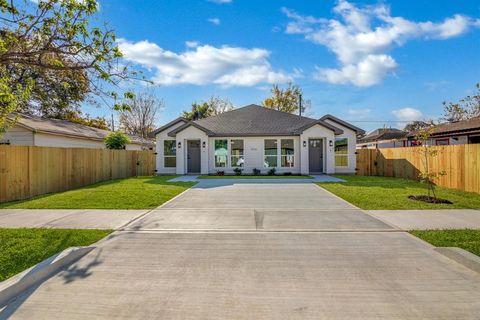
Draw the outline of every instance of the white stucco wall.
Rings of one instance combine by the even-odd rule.
[[[157,151],[156,162],[157,174],[176,174],[176,168],[164,168],[164,140],[175,140],[177,138],[168,136],[168,133],[180,126],[184,124],[183,122],[178,122],[180,123],[175,124],[164,130],[156,135],[156,153]]]
[[[309,151],[308,139],[315,138],[322,138],[324,147],[324,169],[325,173],[331,174],[335,173],[334,158],[334,148],[329,146],[330,141],[334,142],[335,135],[333,131],[322,126],[317,124],[306,130],[301,134],[300,139],[301,149],[300,153],[301,165],[301,173],[306,175],[309,174]],[[303,141],[306,141],[306,145],[307,146],[303,147]]]
[[[278,141],[278,147],[281,143],[281,139],[292,139],[294,143],[294,167],[281,167],[281,150],[278,148],[277,162],[279,166],[275,168],[277,173],[291,172],[292,174],[296,174],[300,173],[300,152],[299,143],[300,141],[298,136],[264,136],[260,137],[213,137],[209,138],[209,173],[213,174],[219,171],[225,171],[225,173],[230,174],[234,173],[234,167],[231,166],[231,158],[228,159],[228,167],[224,167],[216,168],[215,165],[214,152],[215,140],[222,140],[227,139],[229,149],[228,153],[230,156],[230,147],[231,145],[230,140],[244,140],[244,155],[245,163],[243,169],[243,174],[252,174],[254,168],[259,169],[264,174],[268,172],[271,168],[265,167],[264,164],[264,140],[269,139],[274,139]]]
[[[335,167],[335,173],[355,173],[356,163],[356,132],[349,128],[342,125],[338,123],[327,119],[326,122],[344,131],[342,135],[336,135],[335,138],[347,138],[348,142],[348,166],[344,167]]]
[[[201,174],[208,174],[208,152],[209,148],[208,137],[203,131],[196,128],[192,126],[190,126],[180,132],[176,135],[177,151],[177,161],[176,174],[186,174],[188,170],[187,167],[187,140],[200,140],[201,154]],[[180,149],[178,147],[178,142],[180,141],[182,145]],[[203,142],[205,142],[205,149],[203,146]]]
[[[25,128],[18,125],[16,125],[11,128],[0,138],[0,142],[8,142],[13,145],[21,145],[32,146],[34,145],[34,141],[33,132],[30,130]]]

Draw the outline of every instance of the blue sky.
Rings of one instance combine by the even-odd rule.
[[[457,100],[473,91],[476,83],[480,81],[480,2],[439,0],[433,5],[431,0],[349,1],[334,1],[322,0],[298,1],[274,0],[270,1],[222,0],[173,1],[155,0],[130,1],[124,0],[100,0],[100,20],[106,20],[115,29],[121,48],[130,64],[145,70],[145,75],[157,83],[155,94],[164,100],[166,106],[159,118],[159,125],[176,117],[194,101],[206,100],[212,95],[229,98],[237,107],[253,103],[259,103],[268,95],[271,84],[292,81],[303,89],[305,98],[312,101],[311,115],[317,118],[329,112],[368,130],[385,125],[403,126],[405,120],[437,118],[442,114],[442,100]],[[86,108],[91,115],[110,115],[109,109]]]

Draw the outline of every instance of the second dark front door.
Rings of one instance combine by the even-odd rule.
[[[187,143],[187,172],[190,173],[200,173],[201,171],[201,160],[200,145],[200,141],[198,140],[188,140]]]
[[[309,172],[312,173],[323,173],[323,140],[321,139],[309,139]]]

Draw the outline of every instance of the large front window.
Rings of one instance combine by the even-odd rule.
[[[215,148],[214,154],[215,162],[215,167],[219,168],[223,167],[227,167],[228,153],[228,140],[226,139],[222,139],[220,140],[215,140],[214,146]]]
[[[176,141],[174,140],[165,140],[164,143],[164,167],[167,168],[172,168],[176,167]]]
[[[268,139],[264,140],[264,166],[267,167],[276,167],[278,166],[277,161],[278,155],[277,140],[275,139]]]
[[[281,139],[281,167],[294,167],[294,140],[292,139]]]
[[[232,138],[231,143],[231,166],[234,167],[243,167],[244,165],[244,141],[242,140],[233,140]]]
[[[347,167],[348,165],[348,139],[346,138],[336,138],[335,143],[335,166],[338,167]]]

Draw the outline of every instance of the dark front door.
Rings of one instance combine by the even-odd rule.
[[[198,140],[188,140],[187,143],[187,172],[190,173],[200,173],[201,169],[201,164],[200,166],[201,160],[200,145],[200,141]]]
[[[323,173],[323,140],[321,139],[309,139],[309,172],[312,173]]]

